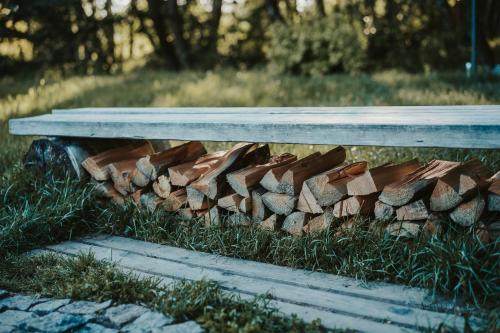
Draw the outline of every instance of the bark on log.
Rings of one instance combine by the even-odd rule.
[[[460,162],[454,162],[438,160],[434,160],[412,173],[402,179],[384,187],[384,188],[379,198],[379,200],[387,204],[398,207],[402,206],[412,201],[420,198],[431,192],[438,178],[441,178],[454,169],[460,166]]]
[[[149,141],[142,141],[130,144],[107,150],[104,151],[96,155],[91,156],[87,158],[82,162],[82,166],[87,170],[92,177],[97,180],[102,181],[109,179],[110,177],[108,165],[115,162],[133,159],[138,159],[146,155],[151,154],[154,152],[152,145]]]
[[[285,194],[276,193],[268,192],[264,194],[263,193],[262,198],[265,205],[267,207],[273,212],[279,215],[289,215],[295,209],[295,205],[297,201],[297,196],[292,196]]]
[[[290,168],[284,173],[280,180],[278,187],[279,192],[294,196],[299,194],[301,190],[303,182],[307,179],[311,177],[334,167],[344,162],[346,155],[345,149],[343,147],[339,146],[322,155]]]
[[[341,201],[337,202],[334,206],[333,213],[336,218],[345,217],[356,215],[369,215],[373,213],[375,204],[377,200],[378,193],[374,193],[366,196],[353,196]]]
[[[219,159],[227,152],[223,151],[220,151],[211,154],[207,154],[202,156],[195,161],[191,161],[168,168],[168,172],[172,185],[177,186],[186,186],[211,170],[219,163]]]
[[[146,186],[150,182],[155,180],[161,175],[167,173],[169,167],[185,162],[187,162],[195,160],[206,153],[206,151],[202,144],[198,141],[192,141],[173,148],[168,149],[164,151],[149,155],[139,159],[136,164],[138,173],[137,171],[131,180],[138,186]]]
[[[316,152],[306,157],[288,164],[278,167],[272,169],[267,172],[262,179],[260,183],[264,188],[271,192],[280,193],[279,187],[281,179],[285,172],[291,168],[307,163],[311,160],[321,155],[319,152]]]
[[[220,161],[215,168],[191,184],[189,186],[204,194],[211,199],[215,199],[220,189],[217,187],[223,185],[219,180],[221,175],[223,176],[239,158],[251,149],[255,150],[257,146],[256,144],[248,143],[237,143],[232,149],[228,150],[224,156],[218,160]]]
[[[415,159],[399,164],[387,164],[376,167],[366,171],[362,174],[353,178],[347,184],[348,195],[366,195],[382,191],[384,187],[404,177],[418,169],[420,165],[417,159]]]
[[[324,172],[305,181],[305,184],[315,198],[318,205],[322,207],[334,205],[337,202],[347,197],[347,183],[351,180],[353,176],[360,174],[366,171],[367,167],[367,162],[358,162],[347,166],[339,167]]]
[[[297,157],[291,154],[286,153],[281,155],[272,157],[268,163],[257,165],[252,165],[237,171],[227,174],[227,179],[232,188],[239,194],[244,197],[250,197],[250,188],[255,187],[261,180],[268,171],[277,167],[292,163],[292,162],[296,161]]]

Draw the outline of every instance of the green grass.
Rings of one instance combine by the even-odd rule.
[[[196,320],[210,332],[323,332],[318,322],[306,324],[297,317],[283,318],[274,308],[269,306],[269,300],[262,296],[248,301],[222,291],[215,283],[207,281],[191,282],[180,282],[164,286],[156,278],[141,278],[132,274],[125,274],[116,269],[114,265],[98,261],[90,254],[83,254],[76,258],[62,258],[51,254],[34,257],[10,257],[0,262],[0,287],[19,292],[39,293],[44,296],[99,301],[112,300],[116,304],[136,303],[175,317],[176,321]]]
[[[497,313],[500,281],[499,241],[484,246],[474,235],[474,231],[451,227],[445,238],[422,238],[412,242],[390,239],[378,228],[369,228],[367,220],[360,219],[354,231],[336,234],[337,223],[330,231],[320,235],[294,238],[281,233],[266,233],[253,228],[207,228],[193,221],[183,222],[172,214],[141,212],[132,206],[120,207],[96,204],[89,187],[69,181],[48,181],[37,179],[23,171],[20,161],[32,138],[10,137],[4,122],[0,128],[0,256],[15,255],[33,247],[66,239],[89,232],[102,231],[203,251],[279,264],[328,272],[370,280],[382,280],[429,288],[434,292],[460,298],[487,308],[492,316]],[[144,70],[115,76],[61,77],[55,72],[0,78],[0,119],[46,112],[53,108],[96,106],[265,106],[468,104],[500,104],[500,81],[471,81],[458,74],[413,75],[392,71],[359,76],[341,75],[309,79],[286,76],[274,76],[262,71],[241,72],[225,71],[210,73],[189,72],[180,74],[158,71]],[[348,161],[367,159],[371,165],[417,157],[423,161],[435,158],[461,161],[473,157],[478,158],[495,171],[500,168],[500,152],[495,150],[449,149],[409,149],[378,147],[348,147]],[[331,146],[293,145],[272,145],[273,152],[291,152],[303,156],[316,150],[325,151]],[[211,151],[226,147],[231,143],[205,143]],[[29,276],[29,272],[19,269],[18,277]],[[41,289],[28,283],[25,291]],[[83,292],[81,284],[75,284],[75,292]]]

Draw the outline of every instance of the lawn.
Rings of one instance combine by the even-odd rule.
[[[487,309],[493,323],[498,309],[500,267],[499,263],[500,241],[483,245],[471,231],[454,228],[443,238],[421,238],[413,242],[405,242],[389,238],[377,227],[368,228],[368,220],[360,219],[354,230],[344,231],[337,235],[334,229],[320,235],[295,238],[279,233],[270,234],[253,228],[206,228],[194,222],[184,224],[177,216],[161,212],[138,211],[133,205],[122,207],[97,204],[89,187],[72,181],[45,181],[24,173],[20,162],[32,139],[8,136],[6,120],[12,117],[43,113],[55,108],[98,106],[295,106],[500,104],[500,80],[469,80],[459,73],[427,74],[410,74],[393,71],[370,74],[329,76],[322,78],[303,78],[288,76],[275,76],[263,71],[186,72],[181,74],[156,70],[141,70],[116,76],[61,76],[59,72],[26,73],[0,79],[0,175],[0,254],[3,258],[0,273],[0,288],[42,292],[48,295],[96,298],[107,296],[120,299],[118,293],[107,293],[101,286],[117,279],[122,282],[127,279],[116,272],[89,281],[85,286],[65,278],[63,274],[80,274],[83,264],[88,263],[89,269],[114,271],[112,267],[103,267],[88,258],[81,258],[74,262],[54,262],[53,257],[34,262],[17,255],[23,251],[47,243],[55,242],[89,232],[103,231],[203,251],[296,267],[300,267],[371,280],[381,280],[429,288],[434,292],[460,298]],[[437,158],[461,161],[474,156],[496,171],[500,169],[500,152],[496,150],[442,149],[427,148],[411,149],[372,147],[348,147],[348,161],[367,159],[371,165],[417,157],[423,161]],[[234,314],[226,314],[223,301],[209,298],[202,301],[196,311],[179,310],[178,316],[196,318],[215,331],[225,322],[241,323],[251,317],[241,315],[237,321]],[[245,315],[259,310],[262,326],[278,332],[285,327],[303,329],[299,320],[284,322],[264,305],[238,303]],[[303,156],[315,151],[326,151],[330,146],[292,145],[271,145],[273,152],[291,152]],[[209,304],[231,318],[208,318],[202,308]],[[60,289],[49,287],[50,278],[34,281],[40,275],[67,281]],[[210,151],[226,147],[230,143],[205,143]],[[216,286],[202,283],[199,295]],[[146,303],[156,306],[161,300],[149,297]],[[162,291],[166,294],[197,286],[181,286],[173,291]],[[161,290],[155,285],[147,285],[147,290]],[[135,281],[133,285],[142,288],[145,282]],[[14,283],[14,277],[26,283]],[[93,293],[82,289],[93,287]]]

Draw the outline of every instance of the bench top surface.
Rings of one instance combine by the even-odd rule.
[[[10,134],[107,138],[132,138],[225,141],[241,141],[287,143],[431,147],[500,148],[500,105],[477,105],[475,106],[409,106],[375,107],[245,107],[221,108],[217,107],[201,108],[188,107],[172,108],[90,108],[53,110],[51,114],[9,120]]]

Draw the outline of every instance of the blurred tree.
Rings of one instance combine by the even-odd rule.
[[[367,47],[358,48],[365,69],[396,67],[411,70],[463,68],[463,62],[468,61],[470,44],[470,0],[321,0],[309,1],[287,0],[47,0],[0,0],[0,67],[7,69],[15,68],[15,61],[24,61],[36,66],[57,66],[83,72],[103,71],[108,72],[119,69],[121,63],[134,57],[133,52],[146,43],[148,51],[137,51],[136,58],[152,51],[149,60],[175,70],[188,69],[209,69],[221,65],[248,67],[266,63],[265,53],[278,54],[283,51],[282,44],[277,42],[276,35],[291,42],[301,30],[309,32],[290,44],[290,52],[301,53],[306,44],[309,50],[300,57],[315,71],[324,67],[325,53],[318,45],[337,45],[331,59],[339,52],[338,47],[353,34],[346,29],[333,31],[328,28],[335,25],[361,27],[361,31],[367,41]],[[497,50],[500,45],[500,0],[477,0],[478,25],[477,34],[479,61],[492,67],[498,59]],[[20,45],[17,59],[4,50],[16,44]],[[317,40],[311,44],[302,40],[309,38]],[[348,54],[352,45],[346,44]],[[352,66],[340,66],[345,70]],[[313,24],[316,20],[324,23]]]

